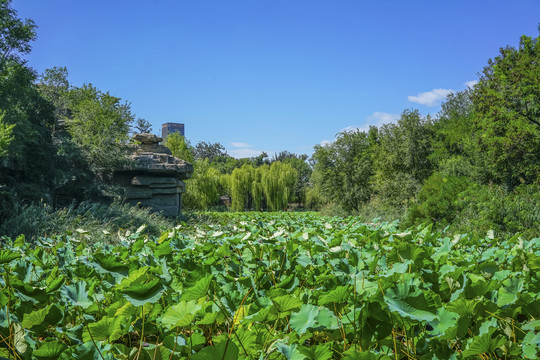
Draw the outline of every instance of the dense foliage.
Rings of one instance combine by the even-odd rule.
[[[340,133],[334,142],[315,147],[313,172],[307,202],[334,212],[355,212],[370,218],[377,216],[407,219],[406,225],[433,222],[441,229],[449,225],[452,230],[465,232],[486,231],[486,227],[496,230],[499,235],[510,236],[518,231],[532,236],[538,235],[540,226],[540,204],[538,200],[540,183],[540,77],[537,72],[540,61],[540,38],[522,36],[518,48],[506,47],[484,69],[477,84],[467,90],[450,94],[437,117],[422,117],[417,110],[405,110],[396,124],[388,124],[365,132],[351,131]]]
[[[399,233],[395,223],[364,224],[357,218],[323,218],[310,213],[206,213],[193,223],[180,225],[155,238],[144,235],[144,227],[133,233],[122,233],[118,244],[92,243],[92,237],[82,230],[53,239],[41,238],[32,244],[22,236],[14,240],[4,238],[0,259],[2,271],[0,297],[0,356],[39,359],[226,359],[453,359],[480,358],[533,359],[540,355],[540,255],[540,239],[525,240],[517,236],[507,240],[494,238],[492,231],[486,236],[433,234],[430,227]]]

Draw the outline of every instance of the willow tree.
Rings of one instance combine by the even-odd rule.
[[[251,165],[245,164],[240,168],[234,169],[229,178],[230,194],[232,198],[231,206],[233,211],[242,211],[249,208],[250,202],[250,195],[252,187],[253,178],[255,170]]]
[[[262,180],[267,172],[269,171],[270,167],[269,165],[265,164],[253,170],[253,176],[251,188],[251,193],[253,204],[254,210],[259,210],[263,208],[264,194],[265,196]]]
[[[211,166],[206,158],[205,160],[196,161],[194,164],[194,171],[192,177],[186,184],[186,192],[183,197],[184,207],[193,209],[206,210],[210,207],[219,203],[219,199],[221,188],[221,178],[223,175],[216,169]]]
[[[176,133],[169,134],[164,141],[164,146],[168,147],[171,151],[173,156],[189,162],[194,162],[194,156],[193,149],[188,140],[178,132],[174,132]]]
[[[274,161],[267,171],[264,172],[262,178],[262,184],[267,203],[268,210],[272,211],[276,211],[287,207],[289,200],[293,197],[297,176],[297,171],[289,164]]]

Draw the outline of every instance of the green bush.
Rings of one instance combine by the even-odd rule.
[[[509,192],[501,186],[495,185],[475,185],[462,192],[459,206],[461,210],[450,227],[451,232],[474,232],[482,235],[492,229],[498,237],[508,237],[518,233],[527,238],[540,236],[540,190],[537,185],[522,185]]]
[[[416,196],[416,202],[409,207],[404,225],[407,226],[417,225],[423,223],[434,223],[437,225],[445,226],[452,222],[459,210],[459,201],[460,194],[470,186],[471,182],[466,177],[444,176],[439,173],[436,173],[428,178]]]
[[[107,242],[115,241],[116,234],[121,230],[128,230],[133,231],[143,225],[148,226],[145,230],[148,234],[159,235],[163,228],[169,228],[175,226],[175,220],[166,218],[156,213],[151,213],[149,209],[136,207],[116,202],[109,204],[87,201],[77,205],[72,205],[55,211],[50,205],[44,203],[21,206],[16,206],[12,214],[0,224],[0,235],[6,235],[13,238],[21,234],[25,235],[28,240],[39,236],[52,237],[52,236],[69,234],[78,229],[85,234],[85,238],[90,242],[100,241]]]

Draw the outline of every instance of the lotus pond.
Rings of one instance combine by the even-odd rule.
[[[93,243],[90,235],[81,229],[61,237],[26,241],[24,237],[0,240],[0,357],[11,359],[209,359],[223,360],[244,359],[536,359],[540,353],[540,239],[498,239],[491,234],[484,237],[432,233],[431,227],[399,233],[396,223],[364,224],[357,218],[324,218],[312,213],[201,213],[205,221],[191,222],[163,232],[159,238],[147,236],[143,227],[134,233],[111,235],[111,244]]]

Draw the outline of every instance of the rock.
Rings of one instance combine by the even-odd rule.
[[[163,140],[162,138],[150,133],[137,133],[139,134],[135,134],[132,138],[136,141],[138,141],[142,144],[157,144]]]
[[[148,207],[167,216],[178,216],[181,209],[181,197],[185,190],[185,184],[182,180],[189,179],[193,171],[193,165],[183,160],[173,157],[170,149],[158,143],[163,139],[155,135],[142,133],[134,135],[133,139],[142,143],[133,146],[129,164],[115,171],[114,180],[125,189],[124,196],[129,203],[140,206]]]

